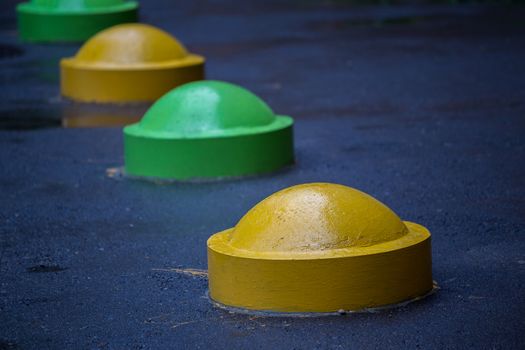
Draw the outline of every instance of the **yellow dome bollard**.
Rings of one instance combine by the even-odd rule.
[[[63,95],[74,100],[85,102],[113,102],[117,103],[154,101],[173,88],[188,82],[204,79],[204,57],[188,53],[182,44],[169,34],[153,26],[142,24],[122,24],[110,28],[98,33],[85,43],[74,57],[62,59],[61,64],[61,91]]]
[[[421,297],[433,289],[431,266],[431,247],[429,230],[420,225],[402,220],[386,206],[367,194],[346,186],[326,183],[314,183],[294,186],[280,191],[268,197],[254,207],[232,228],[213,235],[208,241],[209,294],[212,300],[222,305],[243,309],[279,312],[321,312],[354,311],[391,305]]]

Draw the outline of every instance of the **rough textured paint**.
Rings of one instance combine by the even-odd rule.
[[[61,59],[61,90],[63,95],[74,100],[86,102],[131,102],[154,101],[172,88],[192,81],[204,79],[204,57],[188,53],[184,46],[168,33],[149,25],[141,24],[123,24],[108,29],[97,34],[84,44],[73,58]]]
[[[18,27],[21,39],[25,41],[36,42],[75,42],[85,40],[102,30],[118,24],[138,21],[138,2],[134,1],[110,0],[61,0],[57,1],[43,0],[33,0],[17,6]]]
[[[294,186],[278,192],[259,203],[242,218],[235,228],[213,235],[208,241],[208,256],[210,297],[221,304],[248,309],[289,312],[330,312],[340,310],[357,310],[402,302],[428,293],[432,288],[430,234],[426,228],[415,223],[403,222],[389,209],[377,200],[357,190],[341,185],[321,183]]]
[[[267,104],[248,90],[232,84],[216,81],[201,81],[187,84],[171,91],[156,102],[146,113],[140,122],[124,128],[125,170],[128,175],[182,180],[241,176],[264,173],[277,170],[293,162],[293,119],[287,116],[276,115]]]
[[[275,193],[264,200],[248,212],[231,232],[230,244],[235,248],[253,251],[309,251],[368,246],[397,239],[406,234],[408,230],[398,217],[387,207],[367,194],[346,186],[322,183],[294,186]]]

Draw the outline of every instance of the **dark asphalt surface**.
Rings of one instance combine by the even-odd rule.
[[[239,83],[260,95],[279,113],[296,117],[296,166],[278,174],[236,181],[164,185],[106,177],[106,169],[122,165],[122,137],[120,128],[60,129],[61,118],[84,108],[59,99],[58,59],[74,53],[79,45],[22,45],[16,37],[12,0],[0,4],[0,195],[0,349],[158,349],[162,348],[327,349],[525,349],[525,8],[477,5],[352,6],[317,2],[227,2],[143,1],[142,20],[164,28],[179,37],[191,51],[207,56],[207,77]],[[206,296],[207,279],[169,271],[173,268],[206,269],[206,240],[211,234],[232,226],[255,203],[283,187],[313,181],[337,182],[361,189],[387,204],[404,219],[424,224],[433,234],[433,273],[441,289],[429,298],[398,309],[378,313],[314,318],[276,318],[239,315],[212,307]],[[131,116],[141,108],[113,108]]]

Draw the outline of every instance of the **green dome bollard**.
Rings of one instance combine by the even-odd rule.
[[[21,39],[30,42],[77,42],[86,40],[101,30],[118,24],[138,21],[138,3],[134,1],[118,0],[31,0],[31,1],[17,5],[18,28]]]
[[[163,179],[182,180],[234,177],[271,172],[293,163],[293,118],[286,116],[276,115],[264,101],[245,89],[232,84],[218,81],[199,81],[186,84],[172,90],[159,99],[146,113],[140,122],[124,128],[125,174],[136,177],[150,177]]]

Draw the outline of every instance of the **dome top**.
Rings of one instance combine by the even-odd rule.
[[[231,135],[237,133],[250,133],[251,131],[274,127],[278,124],[291,123],[291,118],[286,117],[276,117],[271,109],[265,102],[249,91],[236,85],[219,81],[198,81],[183,85],[169,92],[158,100],[147,112],[137,127],[143,132],[150,133],[161,133],[175,137],[207,137]]]
[[[188,54],[184,46],[168,33],[150,25],[134,23],[117,25],[100,32],[87,41],[78,52],[74,59],[75,61],[90,64],[105,64],[126,65],[162,63],[186,58]]]
[[[51,9],[76,10],[91,9],[95,9],[99,8],[116,6],[121,5],[127,2],[123,0],[32,0],[31,4],[39,7]]]
[[[387,207],[375,199],[355,189],[341,185],[326,183],[312,183],[294,186],[275,193],[254,206],[234,227],[214,234],[207,240],[209,293],[210,299],[225,307],[234,307],[233,311],[250,312],[254,310],[275,313],[332,313],[344,311],[368,311],[372,308],[398,306],[425,296],[433,289],[430,232],[423,226],[407,221],[403,221]]]
[[[367,194],[346,186],[327,183],[313,183],[294,186],[277,192],[260,202],[247,213],[229,233],[229,245],[234,248],[250,251],[265,252],[310,252],[344,248],[365,247],[395,240],[407,234],[408,229],[398,216],[383,204]]]

